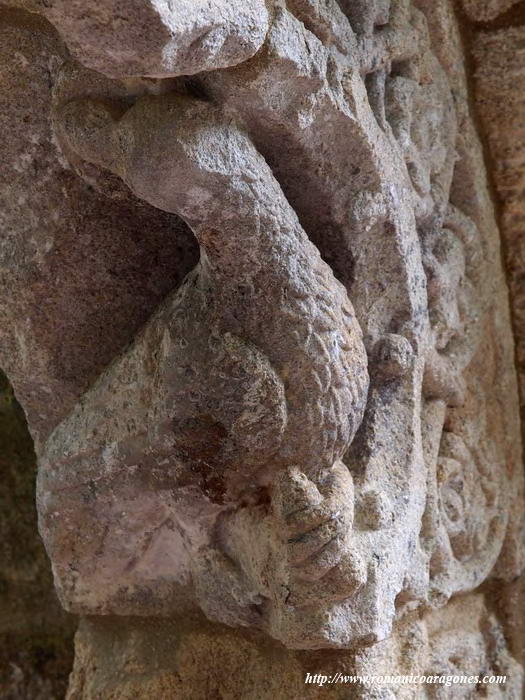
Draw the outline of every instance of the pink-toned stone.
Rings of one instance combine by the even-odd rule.
[[[60,32],[71,51],[84,65],[112,77],[142,76],[163,77],[188,74],[235,65],[252,57],[262,45],[268,26],[268,12],[264,0],[129,0],[124,5],[116,0],[103,0],[91,5],[88,12],[83,0],[40,0],[41,10]]]
[[[0,250],[0,321],[2,329],[0,364],[6,371],[27,414],[32,434],[38,443],[44,439],[103,368],[128,341],[167,292],[177,284],[195,258],[195,248],[183,224],[157,211],[148,209],[116,183],[91,172],[88,184],[82,181],[66,161],[56,141],[51,124],[52,86],[65,59],[63,48],[50,28],[39,20],[6,14],[0,27],[2,48],[10,57],[0,68],[0,126],[9,137],[4,146],[4,166],[0,174],[2,243]],[[101,95],[109,86],[96,76],[93,90]],[[89,78],[83,77],[84,89],[89,85]]]

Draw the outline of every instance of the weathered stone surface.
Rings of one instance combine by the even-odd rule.
[[[57,132],[67,151],[120,175],[137,195],[159,208],[180,215],[190,224],[201,246],[201,264],[147,326],[130,351],[106,372],[68,420],[55,431],[43,454],[40,487],[41,527],[53,560],[62,601],[73,609],[93,613],[169,613],[195,598],[212,619],[264,628],[291,647],[346,646],[388,636],[394,617],[394,599],[444,604],[452,594],[476,588],[493,570],[507,535],[508,576],[519,570],[519,522],[506,518],[521,487],[518,442],[506,436],[518,426],[508,413],[496,421],[495,405],[479,378],[512,394],[508,341],[489,330],[506,302],[485,283],[489,268],[498,281],[496,231],[483,182],[476,183],[477,200],[464,202],[455,182],[473,167],[468,161],[455,166],[458,118],[469,118],[455,108],[447,75],[430,51],[423,14],[404,3],[390,10],[395,42],[366,28],[356,56],[341,54],[327,35],[314,36],[287,10],[277,9],[264,51],[249,70],[245,67],[207,76],[203,88],[236,115],[275,170],[291,203],[328,260],[338,260],[338,272],[351,294],[369,349],[394,330],[416,349],[393,386],[378,352],[362,431],[346,458],[356,483],[337,466],[360,422],[366,387],[356,320],[339,321],[330,282],[300,261],[313,258],[294,214],[248,139],[229,125],[221,110],[188,97],[141,97],[131,109],[94,99],[57,102]],[[336,354],[349,353],[340,368],[323,355],[324,333],[351,333]],[[298,189],[299,165],[313,178],[304,192],[323,193],[322,218]],[[420,437],[410,423],[420,416],[412,386],[423,378],[426,423]],[[340,159],[334,127],[359,156],[355,171]],[[405,489],[388,488],[387,464],[398,459]],[[156,479],[142,498],[144,464],[155,470]],[[421,249],[421,259],[402,254],[409,241]],[[477,149],[474,133],[466,132],[464,152]],[[290,526],[280,525],[298,509],[306,514]],[[491,352],[479,353],[481,338],[491,339]],[[335,477],[334,497],[327,495],[324,481]],[[79,520],[92,523],[89,539],[78,527]],[[389,296],[380,282],[391,266]],[[295,336],[293,317],[309,331]],[[391,326],[397,312],[406,314],[403,325]],[[152,506],[160,498],[164,505],[151,521]],[[321,235],[321,221],[339,237]],[[160,559],[171,562],[168,573],[158,568]],[[79,480],[75,486],[68,475],[73,465]],[[512,465],[509,478],[503,479],[503,463]],[[340,381],[350,371],[355,385]],[[427,303],[428,323],[418,310]],[[428,300],[419,297],[427,279]],[[354,492],[357,528],[352,528]],[[319,320],[329,307],[332,320]],[[370,241],[358,245],[365,229]],[[276,143],[292,148],[293,158]],[[360,70],[374,77],[362,82]],[[368,311],[377,296],[377,312]],[[364,203],[375,196],[375,209]]]
[[[522,422],[524,413],[525,369],[525,347],[523,301],[524,294],[523,275],[523,234],[525,183],[525,149],[523,139],[523,132],[525,116],[525,101],[523,97],[525,86],[524,55],[523,48],[524,32],[523,27],[510,27],[502,30],[480,31],[472,36],[472,51],[475,69],[474,82],[476,104],[487,141],[493,179],[500,205],[500,216],[506,266],[510,285],[520,393]],[[522,618],[514,613],[520,606],[519,600],[523,594],[523,577],[501,590],[495,589],[493,594],[505,619],[514,652],[523,664],[525,649],[525,631]]]
[[[194,247],[181,223],[143,205],[117,185],[92,173],[87,183],[80,180],[61,154],[52,131],[50,116],[52,84],[65,59],[61,44],[40,20],[5,11],[0,27],[2,51],[6,57],[1,66],[0,125],[8,136],[3,151],[5,164],[0,175],[2,243],[0,251],[0,319],[2,330],[0,365],[7,373],[28,417],[30,430],[37,441],[43,440],[117,351],[125,345],[166,293],[176,285],[195,259]],[[109,83],[84,74],[84,83],[103,95]],[[119,96],[126,93],[127,87],[116,87]]]
[[[189,624],[179,627],[167,622],[153,624],[148,621],[109,618],[97,624],[88,619],[82,623],[76,639],[76,665],[67,700],[122,700],[134,698],[162,697],[171,700],[188,697],[194,700],[222,697],[234,700],[300,699],[391,698],[397,700],[436,698],[471,698],[487,690],[487,697],[517,700],[521,697],[522,670],[502,645],[502,629],[494,615],[487,611],[482,596],[476,595],[452,602],[448,607],[425,616],[409,615],[398,625],[392,638],[360,652],[338,654],[293,652],[247,635],[240,636],[224,627],[201,626],[198,632]],[[400,684],[305,683],[306,674],[337,677],[372,674],[379,675],[435,675],[444,677],[465,676],[507,675],[509,680],[505,687],[443,684],[432,685]]]
[[[522,0],[462,0],[465,11],[470,19],[475,22],[485,22],[493,20],[518,4]]]
[[[499,197],[502,204],[502,231],[506,245],[506,260],[512,294],[517,344],[517,356],[520,375],[522,406],[525,395],[525,313],[523,302],[524,289],[523,276],[525,253],[523,238],[523,224],[525,217],[525,151],[524,138],[525,102],[525,29],[517,27],[493,32],[481,32],[477,34],[473,47],[473,52],[476,63],[475,82],[476,88],[476,100],[487,138],[494,166],[492,172]]]
[[[128,0],[124,9],[117,0],[102,0],[91,6],[88,13],[83,0],[39,0],[43,13],[60,32],[73,54],[88,67],[112,77],[144,76],[157,77],[194,74],[203,71],[231,66],[251,58],[262,45],[268,26],[268,11],[264,0],[145,0]]]
[[[37,517],[35,501],[36,460],[22,410],[16,401],[4,375],[0,373],[0,616],[0,697],[5,698],[48,698],[64,696],[73,659],[73,635],[76,621],[61,609],[54,590],[50,566],[36,528]]]
[[[90,15],[73,2],[44,8],[79,61],[75,62],[42,25],[34,25],[32,63],[43,40],[52,59],[48,83],[36,81],[47,125],[39,127],[55,164],[43,191],[52,190],[64,170],[83,199],[58,210],[58,221],[86,208],[98,228],[109,206],[113,263],[139,265],[143,278],[160,284],[124,317],[136,292],[120,282],[110,286],[103,308],[85,301],[67,276],[64,285],[71,328],[98,312],[107,323],[93,340],[87,365],[69,333],[59,350],[74,365],[67,392],[61,384],[63,365],[52,374],[57,317],[49,306],[42,328],[31,317],[21,333],[21,318],[43,295],[1,300],[10,348],[43,346],[51,361],[19,366],[6,349],[5,362],[26,408],[40,461],[38,496],[40,526],[53,566],[57,589],[65,607],[90,616],[79,634],[71,697],[214,696],[243,697],[240,681],[226,677],[227,666],[253,670],[247,697],[317,697],[321,690],[304,686],[298,671],[338,668],[350,672],[508,673],[506,688],[488,689],[493,697],[519,697],[522,685],[520,631],[511,623],[508,601],[518,594],[523,561],[523,468],[510,316],[495,214],[470,104],[463,46],[451,1],[329,2],[274,0],[258,16],[247,52],[245,14],[227,15],[236,3],[191,4],[184,16],[171,4],[173,52],[166,65],[166,34],[146,3],[118,15],[104,2]],[[92,255],[65,256],[52,267],[46,249],[39,257],[43,291],[51,273],[69,266],[92,291],[109,243],[101,236]],[[355,697],[447,697],[448,688],[357,688]],[[5,200],[14,242],[28,247],[13,195]],[[184,250],[167,276],[174,249],[163,247],[172,221]],[[9,257],[7,283],[26,273],[24,256]],[[18,42],[29,16],[10,12],[5,16]],[[479,86],[489,61],[480,48],[496,34],[477,40]],[[505,78],[520,61],[497,46]],[[51,413],[42,392],[29,392],[43,376],[44,388],[57,393]],[[184,219],[200,247],[200,261],[180,285],[183,275],[196,261]],[[153,261],[141,230],[147,223],[156,257]],[[203,23],[212,32],[188,49],[187,39],[201,37]],[[143,217],[126,226],[125,207]],[[493,7],[482,5],[477,20],[485,22]],[[118,664],[103,651],[116,643]],[[136,240],[135,264],[125,244]],[[335,688],[332,697],[347,697],[348,688]],[[471,689],[457,688],[457,697],[472,697]],[[279,671],[271,675],[270,660],[278,657]],[[490,98],[500,94],[487,77]],[[31,186],[27,176],[16,191]]]
[[[70,607],[87,612],[144,612],[142,603],[136,608],[137,591],[149,584],[155,606],[155,583],[143,578],[140,545],[130,546],[117,572],[118,544],[108,546],[118,510],[130,512],[129,526],[120,521],[119,529],[151,532],[150,509],[136,504],[121,505],[115,481],[125,480],[132,500],[141,488],[141,474],[134,490],[133,463],[165,472],[166,509],[154,541],[147,535],[144,552],[161,547],[158,555],[172,558],[174,583],[184,583],[188,573],[183,557],[190,561],[192,579],[212,617],[231,622],[258,621],[250,611],[263,596],[281,609],[288,595],[278,572],[284,558],[296,566],[308,559],[314,569],[316,551],[323,550],[323,563],[315,579],[338,564],[348,547],[343,540],[351,526],[351,476],[340,462],[362,419],[369,384],[360,330],[344,289],[310,243],[264,160],[241,132],[229,126],[221,112],[193,100],[165,97],[140,99],[113,127],[112,112],[99,102],[69,102],[60,115],[63,135],[72,150],[119,173],[136,193],[158,207],[180,215],[190,222],[201,247],[201,263],[147,325],[132,349],[101,378],[72,417],[57,429],[45,450],[40,488],[41,528],[54,564],[62,599]],[[253,498],[283,470],[294,470],[314,494],[289,494],[288,480],[280,489],[276,528],[282,533],[288,516],[325,492],[341,493],[341,498],[290,525],[288,553],[278,542],[261,540],[260,562],[239,601],[223,599],[227,591],[213,591],[205,578],[225,576],[228,564],[213,547],[214,522],[241,499]],[[80,522],[94,522],[91,540],[63,538],[64,530],[77,533]],[[98,497],[90,513],[83,507],[94,479]],[[292,541],[316,525],[324,524],[308,543]],[[264,584],[260,577],[267,568],[275,569],[276,583]],[[105,489],[111,506],[106,519],[99,507]],[[153,394],[140,378],[150,382],[149,366],[157,377]],[[343,538],[330,559],[324,545]],[[181,533],[184,546],[174,544],[179,537],[163,535],[164,529]],[[75,470],[79,503],[72,493],[71,469]],[[259,625],[281,625],[270,617],[262,616]],[[335,599],[344,594],[344,581],[333,589]],[[103,577],[83,571],[86,563]],[[98,473],[108,473],[107,488]],[[147,517],[132,517],[137,508]],[[108,584],[112,580],[120,587],[116,592]],[[168,598],[166,612],[175,612]],[[72,567],[71,550],[78,554]],[[153,484],[152,503],[158,498]],[[241,530],[250,522],[241,518]],[[130,387],[122,397],[121,386]]]

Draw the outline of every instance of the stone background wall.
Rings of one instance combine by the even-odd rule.
[[[468,27],[467,39],[472,55],[472,76],[473,96],[482,131],[486,138],[488,165],[500,211],[500,220],[504,244],[505,260],[511,293],[520,380],[520,392],[523,397],[523,301],[523,211],[524,193],[523,170],[524,147],[523,140],[524,110],[524,62],[523,49],[525,10],[522,3],[513,5],[513,11],[502,14],[495,18],[492,25],[483,24],[480,28],[475,24]]]
[[[525,4],[519,0],[409,1],[246,3],[246,26],[227,16],[223,48],[214,53],[184,27],[168,53],[169,33],[147,3],[131,2],[127,18],[110,2],[93,3],[91,15],[82,3],[0,0],[0,118],[4,167],[0,175],[0,362],[23,408],[2,374],[0,388],[0,549],[0,696],[14,699],[64,697],[72,699],[183,698],[521,698],[525,657],[523,554],[523,468],[514,364],[516,359],[522,408],[525,394],[523,278],[525,119]],[[347,292],[363,333],[371,381],[364,421],[344,459],[353,476],[352,531],[330,564],[347,575],[348,601],[330,608],[338,624],[319,635],[317,602],[327,589],[294,588],[289,571],[264,569],[277,588],[286,584],[299,602],[289,621],[281,611],[255,625],[233,607],[225,591],[246,581],[218,564],[193,597],[191,582],[173,605],[155,580],[126,579],[130,596],[115,600],[91,573],[82,546],[106,514],[90,503],[88,489],[52,502],[60,516],[58,530],[48,526],[41,492],[41,527],[55,566],[56,585],[66,607],[81,613],[73,656],[72,635],[78,619],[61,611],[53,591],[49,566],[36,531],[34,445],[52,497],[86,466],[76,458],[88,444],[98,456],[108,440],[119,441],[139,415],[127,408],[148,399],[123,392],[110,376],[144,325],[151,329],[199,257],[188,220],[204,250],[209,242],[181,204],[171,209],[131,178],[122,184],[123,167],[101,168],[93,145],[84,150],[65,138],[60,125],[60,104],[86,96],[119,101],[120,109],[165,93],[210,100],[238,125],[264,157],[304,229]],[[507,674],[506,687],[374,689],[304,685],[305,673],[340,673]],[[258,533],[278,529],[264,500],[228,524],[228,555],[245,573]],[[135,482],[123,471],[126,493],[100,479],[97,497],[134,506],[128,492],[153,494],[153,506],[124,528],[114,541],[139,542],[154,515],[157,484]],[[136,373],[161,394],[164,370],[153,352]],[[102,561],[120,559],[106,535],[86,548]],[[280,610],[280,600],[258,573],[250,583]],[[74,455],[56,483],[56,453]],[[94,429],[77,417],[89,414],[95,404],[101,417]],[[355,583],[361,570],[347,552],[359,552],[367,574]],[[111,410],[126,416],[111,434]],[[79,578],[89,582],[83,599],[74,587]],[[200,581],[201,570],[193,566],[189,581]],[[511,324],[502,260],[510,289]],[[256,206],[257,226],[268,221]],[[345,494],[333,508],[346,508]],[[60,544],[68,527],[66,554]],[[258,31],[246,30],[257,16]]]
[[[16,401],[4,375],[0,375],[0,461],[2,477],[0,491],[0,533],[2,566],[0,580],[1,599],[0,614],[0,696],[4,698],[47,698],[64,696],[73,659],[72,648],[76,621],[62,610],[55,595],[49,563],[37,531],[37,518],[35,500],[36,461],[31,440],[22,410]]]

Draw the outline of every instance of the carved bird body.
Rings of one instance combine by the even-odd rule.
[[[195,233],[201,248],[201,262],[153,323],[158,333],[144,332],[154,345],[164,336],[157,352],[151,347],[146,355],[158,354],[156,373],[158,394],[152,397],[146,423],[157,433],[169,420],[176,445],[185,458],[206,463],[213,469],[224,469],[231,483],[253,484],[255,475],[295,464],[308,474],[331,467],[344,454],[362,418],[368,383],[366,360],[360,329],[345,291],[307,237],[265,161],[244,134],[209,104],[174,96],[142,98],[119,119],[103,102],[73,102],[65,107],[62,121],[67,142],[81,155],[118,173],[136,194],[153,205],[183,217]],[[106,373],[106,382],[118,371],[118,363]]]
[[[178,290],[166,300],[130,346],[98,379],[66,420],[51,435],[42,458],[39,479],[40,526],[49,552],[61,580],[70,580],[71,549],[75,550],[75,567],[86,572],[87,562],[105,547],[123,562],[122,541],[114,534],[114,548],[100,542],[112,537],[115,505],[108,505],[105,517],[102,480],[106,480],[107,503],[114,503],[117,490],[136,496],[136,478],[162,503],[163,488],[173,493],[191,490],[203,493],[210,508],[181,502],[176,519],[187,519],[194,549],[207,538],[196,521],[212,520],[226,505],[242,502],[289,470],[298,470],[334,494],[335,482],[352,480],[340,461],[362,419],[368,388],[367,362],[359,325],[345,291],[307,237],[266,162],[243,133],[211,104],[174,96],[142,98],[124,114],[109,104],[88,100],[70,102],[60,112],[62,139],[82,158],[118,173],[140,199],[183,218],[192,229],[202,249],[200,261]],[[80,495],[78,508],[91,509],[84,518],[94,522],[92,543],[71,541],[71,529],[53,520],[53,513],[67,512],[66,520],[78,518],[71,493],[84,490],[93,483],[93,497]],[[314,486],[312,520],[324,527],[322,537],[334,541],[332,494],[321,508],[322,497]],[[297,540],[297,522],[292,545],[305,559],[325,543],[311,538],[310,549]],[[153,522],[171,522],[173,516],[147,516],[144,527],[150,532]],[[340,516],[335,525],[346,532],[349,522]],[[140,525],[126,523],[120,531],[135,532]],[[131,610],[113,603],[95,609]],[[67,583],[58,584],[64,600]],[[306,514],[300,525],[311,529]],[[69,494],[67,502],[60,498],[64,488]],[[136,563],[137,555],[130,550],[129,560]],[[150,535],[140,547],[151,547]],[[293,486],[290,503],[298,500]]]

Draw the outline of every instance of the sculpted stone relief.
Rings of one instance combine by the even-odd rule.
[[[443,606],[454,593],[472,591],[494,573],[512,578],[520,572],[520,525],[516,503],[522,488],[518,426],[500,406],[516,397],[510,345],[497,334],[508,321],[493,216],[483,184],[475,183],[472,197],[461,196],[467,179],[477,180],[477,164],[464,154],[465,104],[455,72],[441,63],[428,34],[434,11],[426,1],[342,1],[131,3],[126,23],[107,0],[88,18],[79,3],[52,2],[41,10],[60,31],[75,59],[56,61],[53,76],[52,122],[62,157],[95,191],[122,197],[116,177],[157,217],[161,211],[188,224],[200,248],[200,261],[159,305],[141,329],[89,386],[80,389],[37,443],[40,462],[38,490],[40,525],[63,606],[77,613],[174,617],[199,606],[210,620],[261,629],[291,649],[347,648],[388,639],[395,621],[411,610]]]

